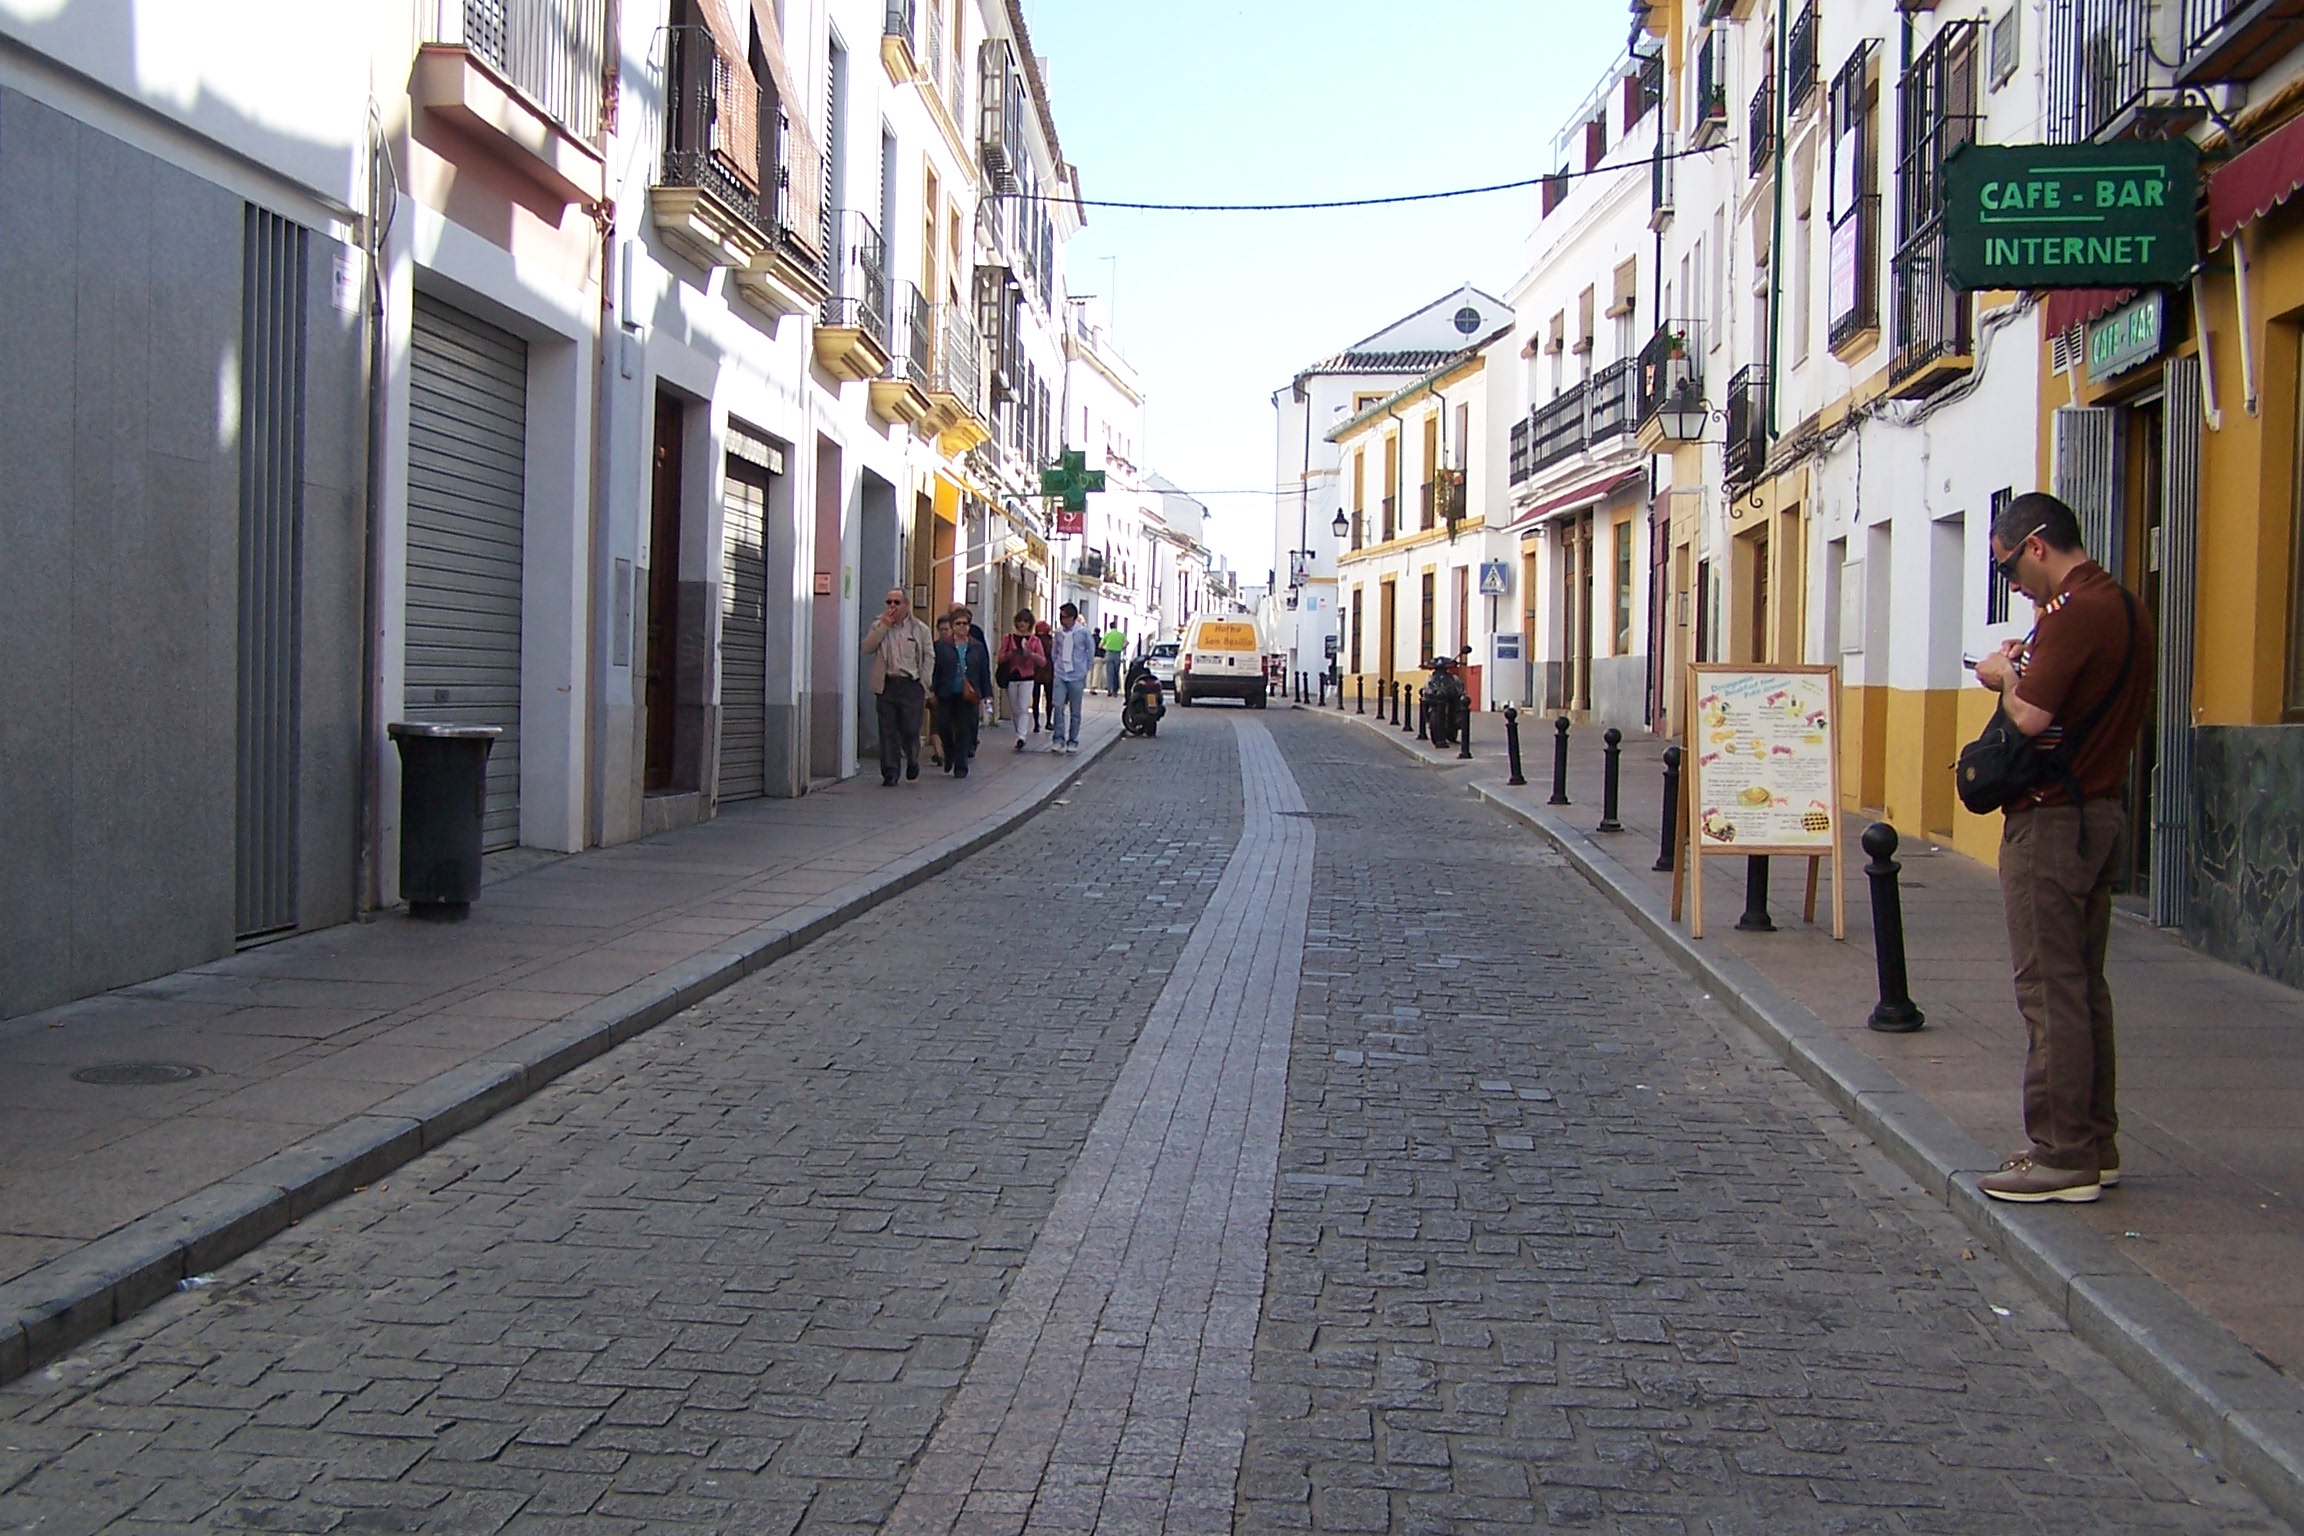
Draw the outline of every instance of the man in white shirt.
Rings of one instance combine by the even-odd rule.
[[[883,614],[864,635],[861,648],[872,657],[869,685],[876,696],[880,764],[884,787],[895,787],[900,766],[906,780],[918,778],[918,755],[926,687],[934,665],[934,639],[927,626],[914,616],[907,594],[900,588],[887,592]]]
[[[1084,692],[1097,649],[1097,638],[1093,629],[1082,621],[1076,604],[1064,603],[1060,610],[1061,627],[1053,634],[1053,690],[1050,719],[1054,740],[1051,751],[1070,753],[1077,751]]]

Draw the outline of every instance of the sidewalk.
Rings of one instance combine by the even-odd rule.
[[[294,939],[0,1024],[0,1381],[11,1378],[322,1205],[541,1087],[546,1082],[977,850],[1044,806],[1118,739],[1118,707],[1099,701],[1084,720],[1080,754],[1013,753],[1006,728],[988,729],[971,778],[953,781],[924,762],[920,780],[889,791],[872,771],[799,799],[735,803],[710,823],[567,858],[521,854],[457,926],[412,922],[401,911]],[[127,1086],[76,1079],[88,1068],[195,1067],[182,1081]]]
[[[1692,943],[1668,915],[1671,874],[1651,870],[1660,846],[1662,741],[1640,733],[1623,742],[1618,834],[1597,834],[1604,764],[1598,728],[1578,728],[1571,736],[1568,807],[1550,807],[1552,717],[1522,717],[1524,788],[1508,787],[1502,714],[1482,713],[1474,720],[1474,763],[1435,752],[1395,726],[1382,728],[1391,739],[1550,836],[1592,878],[1785,1054],[1792,1065],[1880,1138],[1897,1159],[1992,1241],[2037,1247],[2027,1271],[2120,1338],[2089,1336],[2197,1433],[2203,1406],[2259,1392],[2255,1410],[2286,1431],[2260,1453],[2282,1459],[2285,1494],[2271,1500],[2293,1518],[2304,1504],[2304,1362],[2304,1084],[2304,995],[2195,953],[2168,934],[2118,917],[2107,970],[2119,1009],[2123,1183],[2096,1205],[2032,1210],[1983,1201],[1968,1176],[2024,1143],[2019,1093],[2025,1031],[2013,1002],[1998,882],[1991,868],[1922,840],[1899,847],[1911,992],[1928,1025],[1914,1035],[1884,1035],[1863,1027],[1877,994],[1861,816],[1847,816],[1847,941],[1829,938],[1830,867],[1821,876],[1816,924],[1799,921],[1805,861],[1776,859],[1770,872],[1774,935],[1735,932],[1745,884],[1741,859],[1706,863],[1706,937]],[[2155,1374],[2198,1375],[2208,1396],[2185,1407],[2167,1399],[2180,1386]],[[2245,1351],[2201,1328],[2186,1306],[2236,1336]],[[2131,1276],[2159,1284],[2105,1299]]]

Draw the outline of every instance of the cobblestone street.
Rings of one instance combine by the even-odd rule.
[[[0,1393],[0,1532],[259,1530],[381,1532],[1341,1531],[1872,1532],[2273,1532],[2281,1527],[1954,1222],[1675,971],[1541,841],[1363,731],[1293,711],[1172,710],[1156,741],[1124,741],[1046,811],[991,848],[591,1064]]]

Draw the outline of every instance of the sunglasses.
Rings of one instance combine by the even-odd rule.
[[[897,598],[890,598],[885,601],[885,606],[900,606],[905,600]]]
[[[2013,585],[2016,580],[2016,567],[2022,556],[2023,547],[2030,539],[2043,531],[2046,524],[2036,527],[2017,542],[2012,551],[2004,560],[1994,561],[1994,566],[2003,580]]]

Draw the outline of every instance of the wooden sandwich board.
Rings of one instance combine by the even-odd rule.
[[[1686,879],[1691,938],[1703,936],[1703,860],[1707,857],[1764,855],[1808,859],[1804,919],[1813,922],[1820,864],[1829,858],[1832,875],[1832,936],[1845,937],[1844,892],[1837,737],[1839,693],[1837,668],[1829,666],[1691,664],[1684,725],[1681,824],[1685,847],[1674,876],[1673,917],[1680,917],[1682,881]]]

